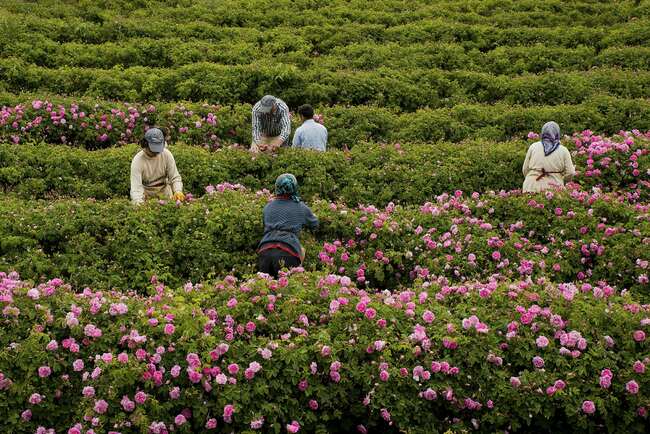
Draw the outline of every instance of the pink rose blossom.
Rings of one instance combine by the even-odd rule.
[[[43,399],[43,396],[37,393],[33,393],[30,397],[29,399],[29,403],[35,405],[37,405],[41,403]]]
[[[300,429],[300,424],[296,421],[295,420],[290,423],[286,425],[286,429],[288,433],[297,433]]]
[[[99,414],[105,414],[108,408],[108,403],[104,400],[98,400],[97,402],[96,400],[94,407],[94,411]]]
[[[147,399],[147,394],[144,392],[140,391],[136,393],[134,398],[136,403],[141,405],[145,403]]]
[[[587,414],[591,414],[595,413],[596,410],[594,402],[589,400],[585,400],[582,404],[582,411]]]
[[[549,339],[544,336],[540,336],[536,339],[536,343],[539,348],[544,348],[548,346],[549,344]]]
[[[639,390],[639,386],[637,382],[633,380],[632,380],[626,383],[626,391],[631,394],[637,394]]]

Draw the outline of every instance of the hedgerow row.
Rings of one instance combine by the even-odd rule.
[[[113,99],[145,101],[205,101],[224,104],[235,104],[242,101],[253,102],[259,98],[261,92],[279,95],[292,107],[308,102],[312,104],[349,104],[353,105],[374,104],[411,111],[427,107],[433,108],[450,107],[465,103],[493,104],[500,102],[513,105],[535,105],[580,104],[601,94],[624,98],[650,98],[650,72],[607,69],[595,69],[588,72],[552,72],[536,75],[524,75],[516,77],[496,76],[480,72],[421,69],[391,69],[382,67],[374,71],[341,70],[337,71],[315,68],[302,69],[292,65],[264,62],[248,65],[220,65],[209,63],[195,63],[171,69],[138,67],[116,68],[109,70],[69,67],[54,69],[43,68],[13,59],[1,59],[0,64],[1,87],[13,92],[27,92],[38,91],[66,95],[82,95]]]
[[[329,202],[311,203],[322,224],[315,237],[306,236],[304,244],[308,252],[305,267],[345,274],[372,288],[384,288],[411,281],[418,276],[440,282],[462,282],[467,279],[486,279],[497,274],[510,278],[530,276],[560,283],[574,281],[593,284],[602,281],[630,290],[640,297],[648,296],[648,206],[620,204],[616,196],[570,190],[570,194],[524,195],[511,193],[462,196],[462,192],[441,195],[425,205],[400,207],[390,203],[383,211],[370,205],[353,208]],[[86,200],[68,200],[44,203],[6,199],[0,204],[3,219],[0,225],[1,267],[16,270],[26,277],[63,276],[75,285],[142,289],[153,273],[176,286],[188,280],[197,281],[227,274],[245,275],[254,271],[257,244],[262,234],[261,211],[269,196],[262,192],[255,195],[229,191],[241,188],[227,184],[208,188],[206,197],[181,205],[152,203],[135,209],[126,199],[101,202]]]
[[[422,8],[414,5],[415,13],[396,14],[389,4],[386,12],[369,10],[362,4],[355,8],[347,2],[343,5],[328,4],[324,12],[310,4],[302,11],[292,3],[293,8],[285,8],[274,2],[259,2],[254,9],[229,2],[221,6],[189,3],[183,7],[161,8],[148,12],[146,21],[137,6],[122,2],[122,6],[112,9],[85,6],[77,11],[70,5],[57,16],[52,14],[52,8],[31,4],[28,13],[23,9],[9,10],[3,13],[8,27],[3,37],[8,43],[13,35],[30,34],[46,34],[57,42],[101,43],[138,37],[163,38],[173,34],[185,40],[197,38],[208,41],[231,40],[255,41],[284,34],[290,39],[302,38],[312,50],[324,53],[337,46],[369,41],[415,43],[428,41],[459,42],[469,49],[489,50],[499,46],[525,45],[539,43],[549,46],[577,47],[583,45],[600,49],[612,46],[643,45],[648,38],[648,8],[626,8],[619,4],[614,7],[603,4],[578,4],[576,9],[571,10],[572,6],[553,4],[554,11],[541,12],[539,3],[532,2],[522,7],[535,8],[533,12],[505,10],[501,13],[486,11],[472,16],[466,7],[455,14],[449,6]],[[171,15],[176,22],[168,20]],[[597,10],[606,7],[609,11]],[[260,30],[261,26],[271,30]]]
[[[480,432],[542,430],[552,432],[603,430],[646,433],[648,425],[648,308],[630,295],[597,286],[579,289],[569,284],[532,283],[526,280],[477,282],[453,287],[419,280],[409,287],[374,294],[360,289],[346,276],[296,272],[275,282],[260,277],[239,281],[231,275],[218,282],[189,283],[173,291],[152,278],[150,296],[69,286],[58,277],[36,285],[13,274],[0,273],[0,295],[3,299],[0,341],[0,386],[5,417],[0,419],[0,429],[7,432],[84,432],[91,427],[96,432],[265,432],[362,433],[371,432],[427,434],[452,430]]]
[[[459,43],[446,43],[428,42],[403,45],[392,42],[382,44],[372,41],[334,47],[327,53],[315,54],[306,41],[298,38],[291,43],[278,40],[277,36],[264,42],[227,40],[215,42],[196,40],[185,41],[176,37],[166,37],[161,39],[133,38],[123,41],[98,44],[85,44],[77,42],[60,43],[46,36],[29,33],[22,40],[15,36],[13,43],[0,46],[0,57],[20,59],[26,63],[49,68],[73,67],[109,69],[119,65],[123,67],[143,66],[155,68],[171,68],[198,62],[206,62],[229,65],[247,65],[262,61],[273,61],[297,66],[302,69],[309,68],[334,70],[347,69],[371,70],[380,67],[402,70],[432,68],[444,70],[462,70],[488,73],[496,75],[505,74],[539,73],[547,71],[585,71],[595,67],[615,67],[646,70],[650,67],[650,49],[642,46],[609,47],[599,51],[592,47],[582,46],[575,48],[551,47],[541,44],[526,46],[501,46],[486,52],[475,49],[467,50]]]
[[[182,176],[185,191],[200,195],[206,185],[225,182],[240,183],[253,190],[270,187],[279,174],[290,172],[298,177],[303,197],[310,198],[317,197],[354,204],[371,203],[381,206],[393,201],[405,204],[421,204],[439,194],[457,189],[482,192],[519,189],[522,182],[521,167],[528,142],[496,142],[476,141],[460,145],[451,143],[392,145],[356,144],[350,152],[332,151],[325,153],[304,152],[287,149],[274,156],[264,154],[252,156],[249,152],[239,149],[223,149],[216,152],[179,144],[170,146]],[[0,146],[0,189],[23,198],[44,198],[71,197],[103,199],[129,196],[129,163],[139,148],[133,145],[91,152],[68,147],[39,144],[19,146],[9,144]],[[627,192],[634,201],[645,200],[650,192],[643,178],[650,168],[650,150],[647,139],[638,135],[612,140],[579,134],[564,143],[572,152],[579,171],[578,179],[584,189],[596,186],[605,191]]]
[[[386,108],[371,106],[338,106],[317,108],[329,130],[329,147],[343,149],[365,141],[386,142],[430,143],[443,140],[454,142],[482,139],[500,141],[521,138],[550,119],[556,120],[564,131],[578,131],[588,128],[605,133],[614,134],[632,125],[643,131],[650,130],[650,101],[643,99],[622,99],[607,97],[597,97],[577,105],[554,105],[534,107],[525,107],[505,105],[460,104],[452,108],[434,109],[422,109],[412,113],[404,113]],[[81,98],[51,97],[49,103],[32,95],[17,95],[4,93],[0,95],[0,141],[14,143],[37,142],[61,143],[93,149],[102,148],[138,141],[142,137],[145,124],[167,127],[171,143],[177,141],[214,148],[236,143],[248,146],[251,139],[251,105],[218,106],[198,103],[128,104]]]

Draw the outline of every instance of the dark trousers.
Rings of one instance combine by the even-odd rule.
[[[278,272],[283,268],[299,267],[301,263],[299,259],[280,249],[271,248],[273,249],[268,249],[261,252],[258,257],[258,269],[259,271],[270,275],[277,279],[278,276]]]

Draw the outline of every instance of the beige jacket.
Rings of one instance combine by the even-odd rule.
[[[134,204],[142,203],[146,199],[153,197],[170,199],[173,193],[182,192],[183,188],[181,177],[177,169],[174,157],[169,150],[165,148],[162,153],[154,157],[150,157],[142,150],[136,154],[131,163],[131,174],[130,178],[131,186],[130,193],[131,199]]]
[[[523,192],[538,192],[550,189],[554,186],[564,186],[564,182],[575,175],[575,168],[572,161],[570,153],[567,148],[561,145],[550,155],[545,156],[543,146],[541,142],[537,142],[532,144],[529,148],[523,164],[523,173],[525,177],[523,185]]]

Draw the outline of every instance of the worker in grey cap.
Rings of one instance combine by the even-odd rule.
[[[291,125],[288,106],[282,100],[271,95],[265,95],[262,99],[255,104],[252,110],[252,140],[251,151],[255,152],[262,151],[273,151],[281,146],[287,146],[289,137],[291,132]]]
[[[174,157],[171,152],[167,149],[164,135],[160,128],[150,128],[146,132],[141,143],[143,149],[136,154],[131,163],[131,174],[130,179],[131,185],[130,194],[133,204],[140,204],[149,198],[184,200],[182,179],[177,169]]]

